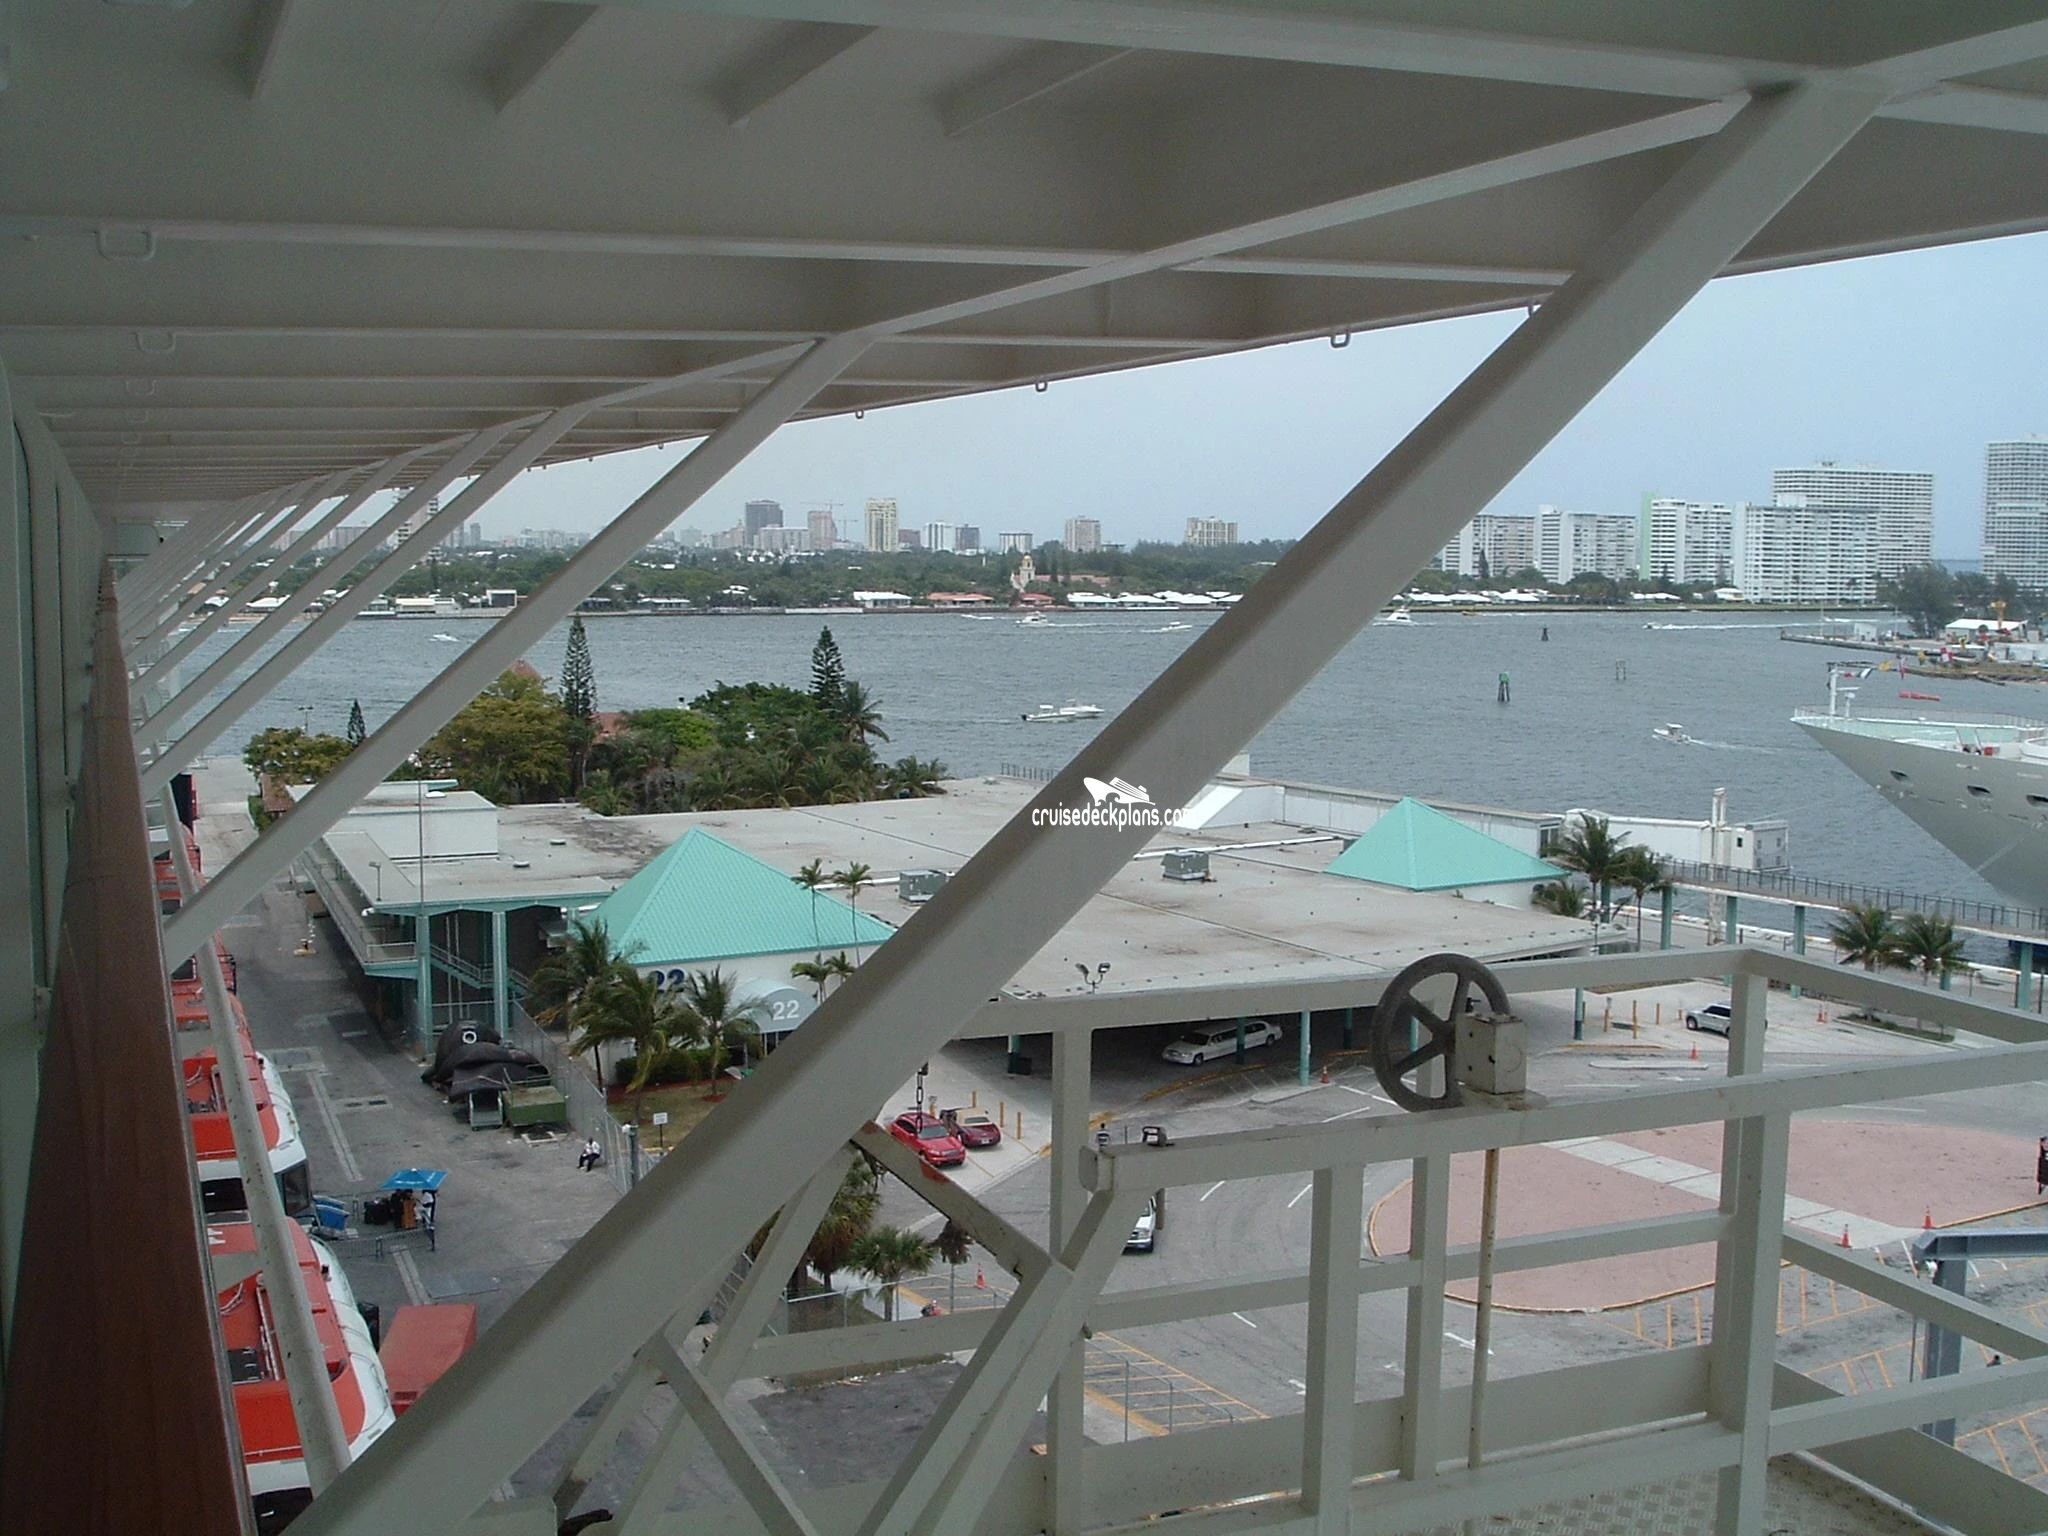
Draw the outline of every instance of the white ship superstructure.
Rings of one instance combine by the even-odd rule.
[[[2010,715],[1969,715],[1938,711],[1858,716],[1848,712],[1854,689],[1836,688],[1828,708],[1795,711],[1794,722],[1998,890],[2025,906],[2048,910],[2048,724]]]

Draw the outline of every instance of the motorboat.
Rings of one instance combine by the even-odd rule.
[[[2024,906],[2048,909],[2048,723],[2012,715],[1895,708],[1875,717],[1852,714],[1855,690],[1849,668],[1831,669],[1828,706],[1794,711],[1793,722],[1997,889]]]
[[[1016,623],[1020,626],[1030,627],[1049,626],[1051,621],[1044,613],[1031,613],[1017,619]]]
[[[1098,719],[1104,712],[1100,705],[1071,703],[1062,705],[1041,704],[1036,711],[1023,714],[1022,719],[1028,723],[1064,723]]]
[[[1680,723],[1668,722],[1653,727],[1652,734],[1656,739],[1676,744],[1689,743],[1693,740]]]
[[[1380,613],[1371,622],[1376,625],[1411,625],[1415,623],[1409,608],[1404,605]]]

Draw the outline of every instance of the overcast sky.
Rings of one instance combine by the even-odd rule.
[[[1586,511],[1633,512],[1646,492],[1710,500],[1767,499],[1771,469],[1828,459],[1936,474],[1936,554],[1974,558],[1979,548],[1984,443],[1993,438],[2048,432],[2048,234],[1722,280],[1705,291],[1501,496],[1492,510],[1525,513],[1543,502]],[[1102,377],[845,417],[787,427],[699,503],[683,524],[714,530],[738,523],[746,499],[776,498],[794,523],[809,506],[838,501],[842,532],[855,531],[865,497],[896,496],[906,529],[939,520],[1056,538],[1067,516],[1100,517],[1107,541],[1178,540],[1190,514],[1236,519],[1242,538],[1297,537],[1515,325],[1520,312],[1361,335],[1341,351],[1322,341]],[[594,530],[676,460],[676,450],[648,450],[529,474],[503,492],[479,519],[493,536],[536,526]]]

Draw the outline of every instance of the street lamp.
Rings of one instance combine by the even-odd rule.
[[[378,860],[370,860],[369,865],[373,872],[376,890],[376,899],[381,902],[381,877],[382,863]]]
[[[1103,979],[1112,967],[1110,962],[1101,962],[1092,970],[1087,964],[1077,962],[1076,967],[1091,994],[1097,991]]]

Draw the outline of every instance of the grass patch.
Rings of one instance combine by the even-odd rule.
[[[672,1146],[692,1130],[717,1107],[720,1100],[707,1097],[712,1085],[701,1083],[680,1083],[649,1087],[642,1097],[640,1141],[644,1149],[659,1150],[664,1144]],[[625,1096],[610,1104],[611,1113],[624,1125],[633,1117],[631,1096]],[[658,1128],[653,1125],[651,1116],[659,1110],[669,1115],[667,1124]]]

